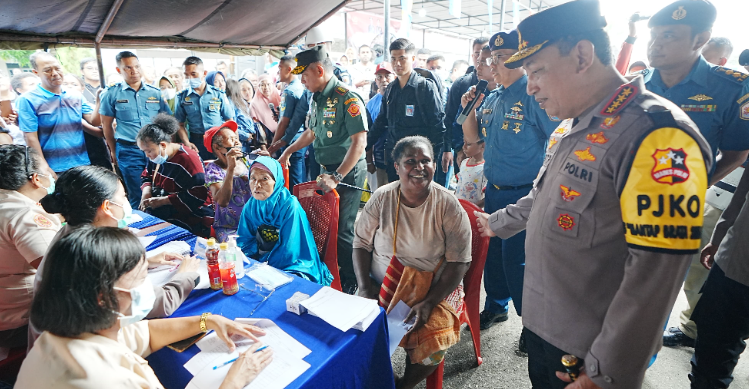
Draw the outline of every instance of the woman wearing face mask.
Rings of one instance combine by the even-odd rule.
[[[222,72],[218,71],[210,71],[206,76],[206,83],[213,86],[222,91],[225,91],[226,87],[226,78]]]
[[[264,331],[256,327],[238,323],[217,315],[204,314],[200,316],[142,321],[154,302],[153,290],[147,277],[147,263],[144,258],[144,249],[135,236],[125,230],[105,227],[95,228],[89,226],[76,229],[52,245],[49,251],[49,262],[45,268],[43,281],[34,297],[31,309],[31,319],[43,332],[25,359],[16,382],[15,388],[164,388],[144,358],[169,344],[213,329],[232,351],[236,346],[229,336],[238,335],[252,339],[256,342],[231,365],[220,388],[242,388],[253,380],[273,358],[269,348],[255,353],[261,344],[257,337],[265,335]]]
[[[5,145],[0,147],[0,226],[0,348],[25,347],[28,339],[28,313],[33,295],[32,286],[35,274],[50,242],[61,227],[61,223],[57,217],[48,214],[37,202],[54,189],[54,181],[52,177],[40,172],[40,159],[35,150],[20,145]]]
[[[321,262],[315,241],[306,214],[298,200],[285,188],[281,165],[275,159],[262,155],[251,165],[249,182],[252,196],[245,205],[239,221],[237,243],[245,255],[267,263],[271,266],[319,284],[329,286],[333,278],[326,265]]]
[[[59,232],[52,243],[61,237],[82,226],[91,225],[98,227],[118,227],[125,230],[132,211],[128,202],[123,185],[115,173],[109,170],[94,166],[77,166],[61,174],[53,193],[41,200],[42,207],[50,213],[63,215],[67,223]],[[164,253],[147,258],[150,267],[155,267],[163,265],[176,266],[175,260],[183,261],[174,276],[168,283],[161,287],[154,287],[156,301],[147,318],[169,317],[184,301],[199,281],[198,266],[200,261],[191,257],[184,258],[180,255],[169,253]],[[44,272],[40,270],[37,274],[34,284],[37,290],[42,280]],[[49,258],[45,257],[38,269],[44,269]]]
[[[169,77],[162,76],[159,81],[159,87],[162,92],[162,97],[164,97],[168,106],[172,112],[174,112],[177,92],[173,82]]]
[[[178,143],[173,143],[172,138],[180,128],[176,118],[162,113],[156,116],[151,124],[145,125],[136,137],[137,146],[144,152],[149,160],[142,175],[142,200],[139,209],[188,230],[196,235],[207,238],[210,234],[210,227],[213,223],[214,215],[210,193],[205,184],[205,173],[203,163],[197,152]]]

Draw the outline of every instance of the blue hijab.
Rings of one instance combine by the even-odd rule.
[[[207,75],[205,79],[207,84],[213,86],[214,86],[214,82],[217,75],[219,75],[223,78],[225,83],[226,83],[226,78],[224,74],[222,72],[218,71],[212,71],[207,74]]]
[[[269,225],[279,229],[279,240],[271,250],[257,259],[283,271],[300,274],[305,278],[322,285],[329,286],[332,282],[333,278],[326,265],[321,262],[307,216],[296,197],[292,196],[284,186],[284,178],[280,163],[273,158],[261,156],[254,161],[250,169],[256,164],[262,164],[270,170],[275,179],[275,184],[273,192],[267,199],[261,201],[251,197],[245,205],[239,222],[237,243],[245,255],[249,257],[255,255],[258,251],[256,236],[257,229],[262,225]]]

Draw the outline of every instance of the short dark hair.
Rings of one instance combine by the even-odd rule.
[[[725,37],[713,37],[708,41],[707,45],[711,44],[715,45],[716,48],[720,49],[723,53],[722,57],[729,58],[733,50],[733,46],[731,41]]]
[[[173,135],[177,133],[179,129],[179,123],[176,118],[165,113],[160,113],[151,121],[153,122],[142,127],[136,136],[136,140],[151,142],[157,144],[161,142],[171,143]]]
[[[430,56],[427,60],[427,63],[432,62],[438,60],[440,60],[444,62],[446,61],[445,57],[439,54],[438,54]]]
[[[92,57],[88,57],[83,59],[80,61],[80,69],[83,70],[86,64],[90,63],[91,62],[96,62],[96,59]]]
[[[404,154],[407,149],[411,149],[420,146],[424,146],[427,150],[432,158],[434,160],[434,153],[433,146],[429,139],[425,137],[421,136],[409,136],[401,139],[397,142],[393,149],[392,153],[392,157],[394,162],[399,163]]]
[[[33,77],[38,78],[34,73],[24,72],[16,74],[12,77],[10,81],[13,91],[17,93],[17,94],[21,94],[18,90],[18,89],[22,88],[24,79]]]
[[[482,52],[486,52],[491,53],[492,49],[491,51],[491,46],[487,45],[484,45],[481,50]]]
[[[120,182],[118,176],[112,171],[98,166],[87,165],[73,167],[60,175],[56,183],[54,193],[43,198],[40,202],[45,211],[53,214],[60,213],[71,226],[76,226],[93,222],[98,209],[105,200],[111,200],[119,188]]]
[[[117,66],[120,66],[122,59],[129,58],[138,58],[135,54],[129,51],[122,51],[117,54],[115,58],[116,60]]]
[[[36,51],[29,56],[29,60],[31,65],[33,69],[38,70],[39,70],[37,66],[37,60],[39,57],[46,56],[53,57],[51,58],[56,58],[55,56],[48,52],[42,51]]]
[[[469,66],[468,62],[464,60],[456,60],[453,64],[451,68],[451,70],[452,70],[464,65],[467,67]]]
[[[40,159],[35,149],[19,145],[4,145],[0,147],[0,169],[3,173],[0,176],[0,189],[11,190],[17,190],[27,183],[30,176],[34,173],[39,172],[40,164]],[[28,162],[26,157],[28,151]]]
[[[360,53],[363,48],[367,48],[371,50],[370,46],[366,45],[363,45],[359,47],[358,52]]]
[[[74,229],[51,246],[47,254],[41,283],[35,293],[30,312],[30,320],[38,331],[47,331],[60,337],[75,337],[84,333],[92,333],[112,327],[116,322],[120,308],[114,285],[121,277],[136,268],[145,258],[145,250],[135,235],[127,230],[114,227],[96,227],[85,225]]]
[[[564,37],[555,43],[557,45],[561,55],[567,56],[575,45],[582,40],[587,40],[594,44],[595,54],[603,65],[608,66],[612,64],[613,57],[610,40],[608,35],[604,30],[600,29]]]
[[[320,62],[322,66],[325,73],[328,73],[333,74],[335,67],[332,61],[329,57],[326,57]]]
[[[389,52],[397,50],[405,50],[406,54],[411,54],[415,53],[416,49],[415,45],[412,42],[405,38],[398,38],[391,43],[389,47]]]
[[[280,58],[279,63],[285,63],[290,62],[295,64],[296,62],[296,57],[293,55],[284,55],[284,56]]]
[[[228,64],[224,61],[222,60],[217,62],[217,66],[220,65],[226,65]]]
[[[184,67],[190,65],[203,66],[203,61],[198,57],[194,56],[190,56],[185,59],[182,65]]]
[[[629,70],[630,70],[635,67],[642,67],[646,68],[648,67],[646,63],[643,61],[636,61],[630,65]]]
[[[482,47],[489,42],[489,38],[487,37],[480,37],[473,40],[472,46],[479,45],[479,44],[482,45]]]
[[[417,55],[423,55],[421,54],[430,55],[432,54],[432,51],[429,49],[425,48],[422,48],[417,51]]]

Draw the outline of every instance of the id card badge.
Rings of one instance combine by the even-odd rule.
[[[414,115],[414,105],[406,105],[406,110],[405,112],[406,116],[413,117]]]

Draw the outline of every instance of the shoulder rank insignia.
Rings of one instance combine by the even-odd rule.
[[[617,92],[605,106],[600,113],[606,116],[614,116],[626,106],[638,93],[638,88],[630,84],[627,84],[620,87]]]
[[[561,184],[560,186],[561,192],[561,196],[564,201],[571,202],[577,197],[581,195],[581,193]]]
[[[610,140],[605,136],[603,131],[599,131],[601,132],[588,134],[586,136],[586,140],[590,141],[591,143],[598,144],[604,144],[606,143]]]
[[[349,90],[341,86],[340,86],[335,89],[335,90],[338,94],[343,95],[345,95],[348,91]]]
[[[591,148],[589,145],[585,150],[578,150],[574,152],[574,153],[580,161],[595,161],[596,159],[595,155],[594,155],[590,152]]]
[[[360,109],[358,104],[351,104],[347,110],[347,111],[351,116],[352,118],[355,117],[359,116],[361,114]]]
[[[744,82],[749,76],[749,75],[735,70],[719,66],[712,69],[717,74],[725,78],[730,79],[738,83]]]
[[[694,96],[688,98],[688,99],[700,102],[710,100],[714,99],[713,98],[703,94],[699,94]]]

